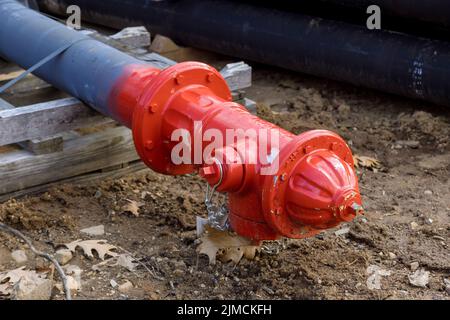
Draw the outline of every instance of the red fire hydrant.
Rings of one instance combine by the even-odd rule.
[[[229,224],[238,234],[256,240],[272,240],[280,237],[301,238],[312,236],[323,230],[351,220],[362,212],[361,201],[351,150],[342,138],[330,131],[320,130],[309,131],[297,136],[251,114],[242,106],[231,101],[231,93],[224,79],[214,68],[200,63],[189,62],[179,64],[163,71],[138,65],[130,69],[115,90],[113,105],[122,122],[132,127],[136,148],[143,161],[151,168],[159,173],[175,175],[197,172],[217,191],[228,193]],[[230,132],[241,132],[225,143],[212,142],[212,134],[205,138],[205,132],[213,132],[215,138],[230,136]],[[174,160],[174,149],[180,150]]]

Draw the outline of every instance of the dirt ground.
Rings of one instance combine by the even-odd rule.
[[[326,128],[337,132],[347,140],[356,154],[377,158],[382,164],[381,170],[357,169],[366,215],[347,225],[349,231],[336,236],[334,229],[307,240],[283,240],[266,244],[253,261],[243,260],[237,265],[219,262],[214,266],[209,265],[207,256],[197,255],[196,216],[206,216],[203,204],[205,185],[197,176],[171,177],[159,175],[148,170],[116,179],[108,179],[80,185],[61,184],[42,194],[8,201],[0,205],[0,220],[21,230],[31,237],[39,248],[53,253],[58,245],[81,239],[103,239],[132,253],[141,263],[133,273],[120,266],[102,266],[93,271],[92,266],[101,262],[100,258],[87,259],[79,250],[68,264],[80,266],[82,287],[75,299],[449,299],[450,290],[444,279],[450,279],[449,225],[450,219],[450,114],[443,109],[423,103],[303,75],[256,65],[254,69],[254,86],[246,91],[248,97],[258,102],[258,115],[296,133],[315,128]],[[0,233],[0,272],[18,267],[8,253],[21,248],[29,254],[28,267],[46,268],[44,262],[34,258],[24,245],[12,237]],[[429,280],[425,287],[414,286],[409,281],[416,268],[429,272]],[[381,289],[370,289],[367,283],[374,265],[382,269]],[[103,236],[90,237],[80,233],[80,229],[104,224],[106,232]],[[122,211],[128,200],[141,202],[139,217]],[[124,294],[111,285],[111,279],[120,284],[127,280],[133,283],[133,289]],[[62,299],[63,295],[55,288],[52,299]]]

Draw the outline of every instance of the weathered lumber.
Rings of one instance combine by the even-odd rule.
[[[36,154],[42,154],[54,152],[62,150],[63,146],[63,140],[61,136],[52,136],[54,137],[39,138],[21,142],[18,142],[19,145],[23,147],[23,148]],[[6,101],[0,98],[0,111],[3,110],[14,109],[14,106],[10,104]]]
[[[87,184],[101,180],[108,179],[113,179],[122,177],[128,174],[136,174],[143,173],[150,170],[142,161],[138,160],[130,163],[128,165],[116,170],[106,170],[96,171],[72,177],[70,177],[55,181],[46,183],[39,185],[5,194],[0,194],[0,202],[6,201],[10,199],[14,199],[28,195],[38,194],[55,186],[67,183],[74,184]]]
[[[73,98],[67,98],[23,107],[4,110],[0,110],[0,146],[32,139],[37,139],[43,137],[48,137],[66,131],[81,128],[95,124],[106,118],[92,109],[87,107],[77,99]]]
[[[124,163],[132,162],[139,159],[134,147],[131,131],[124,127],[115,127],[100,132],[78,137],[64,141],[64,149],[63,151],[42,155],[34,155],[27,151],[23,150],[13,151],[3,155],[0,164],[0,175],[1,179],[0,188],[0,194],[6,194],[15,191],[91,172]]]
[[[252,81],[252,68],[247,64],[241,61],[241,62],[227,64],[221,71],[222,76],[224,77],[230,87],[231,91],[241,90],[246,88],[251,87]]]

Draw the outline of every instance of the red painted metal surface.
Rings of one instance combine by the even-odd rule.
[[[297,136],[251,114],[242,106],[231,101],[231,94],[225,81],[217,71],[211,67],[201,63],[185,62],[162,71],[148,67],[132,66],[117,85],[111,98],[116,112],[125,124],[132,127],[136,148],[143,161],[151,168],[160,173],[174,175],[198,172],[212,187],[220,182],[217,190],[228,193],[231,227],[240,235],[257,240],[276,239],[280,237],[301,238],[312,236],[323,230],[351,220],[361,212],[361,200],[351,151],[343,139],[336,134],[325,130],[315,130],[306,132]],[[196,151],[203,154],[209,143],[202,140],[199,151],[192,140],[191,164],[176,164],[172,163],[171,152],[177,142],[170,139],[174,130],[184,129],[196,138],[196,122],[201,122],[203,131],[214,128],[226,136],[227,130],[275,130],[279,141],[276,145],[270,139],[264,147],[268,150],[276,150],[271,161],[258,154],[254,155],[255,150],[251,148],[242,149],[240,143],[248,144],[251,139],[245,138],[215,149],[208,158],[196,162]],[[252,154],[257,158],[255,162],[245,162]],[[268,175],[262,173],[267,168],[275,169]],[[276,161],[278,168],[272,167]]]

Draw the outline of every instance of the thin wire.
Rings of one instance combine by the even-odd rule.
[[[28,245],[32,252],[38,256],[42,257],[46,259],[55,265],[57,271],[63,283],[63,287],[65,292],[66,300],[72,300],[71,293],[68,284],[68,280],[60,264],[50,255],[44,252],[37,250],[32,243],[24,234],[17,230],[11,227],[0,222],[0,229],[22,239]]]
[[[0,94],[14,85],[23,79],[31,73],[35,71],[50,61],[64,52],[75,44],[82,41],[87,40],[87,38],[82,38],[70,43],[63,46],[53,52],[41,60],[25,71],[19,76],[12,80],[8,82],[0,88]]]

